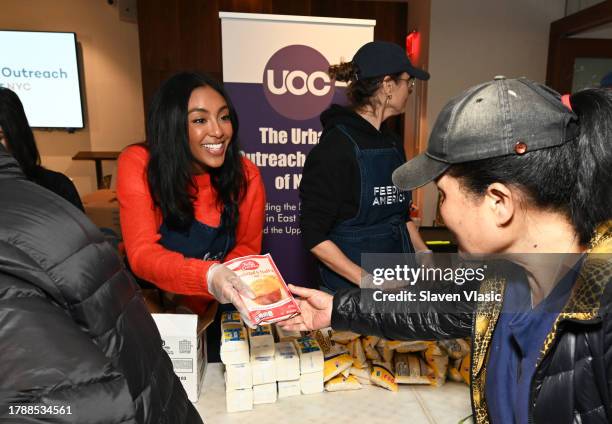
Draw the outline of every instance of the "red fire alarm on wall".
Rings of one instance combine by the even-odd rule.
[[[411,60],[414,61],[418,59],[419,52],[420,48],[420,35],[418,31],[412,30],[406,37],[406,53]]]

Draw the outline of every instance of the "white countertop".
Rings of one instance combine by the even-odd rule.
[[[280,399],[274,404],[255,405],[253,410],[235,413],[226,413],[225,388],[223,377],[223,367],[221,363],[208,364],[200,397],[195,406],[206,424],[273,424],[277,423],[308,424],[327,422],[333,424],[353,424],[360,421],[366,424],[456,424],[471,413],[469,388],[465,384],[449,382],[438,388],[426,386],[416,386],[400,385],[399,393],[394,393],[379,387],[365,386],[360,390],[336,392],[326,392]]]

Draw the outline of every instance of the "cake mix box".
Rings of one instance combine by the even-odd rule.
[[[249,312],[249,319],[255,326],[264,323],[272,323],[288,319],[299,314],[300,310],[270,255],[253,255],[237,258],[223,264],[233,271],[248,285],[255,294],[255,299],[250,299],[243,296],[242,298]]]

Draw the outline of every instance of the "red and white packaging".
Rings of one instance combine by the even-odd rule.
[[[249,286],[256,296],[254,300],[241,296],[249,312],[249,320],[256,325],[263,323],[273,323],[288,319],[300,314],[299,308],[270,255],[252,255],[234,259],[223,264],[233,271]]]

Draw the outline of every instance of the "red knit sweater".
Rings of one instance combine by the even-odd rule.
[[[120,209],[120,219],[123,238],[129,262],[133,272],[139,277],[154,284],[168,292],[189,295],[198,295],[213,299],[208,291],[205,276],[209,267],[219,261],[205,261],[198,259],[186,258],[181,254],[167,249],[158,243],[161,237],[159,230],[162,223],[161,211],[155,207],[149,189],[146,174],[149,155],[143,146],[136,145],[125,148],[118,160],[118,174],[117,193]],[[239,207],[239,220],[236,230],[236,245],[227,255],[226,261],[242,256],[260,253],[265,210],[265,190],[261,176],[256,166],[247,159],[243,158],[247,184],[246,195]],[[194,205],[195,218],[204,224],[215,227],[220,224],[221,213],[207,173],[193,177],[198,189]]]

